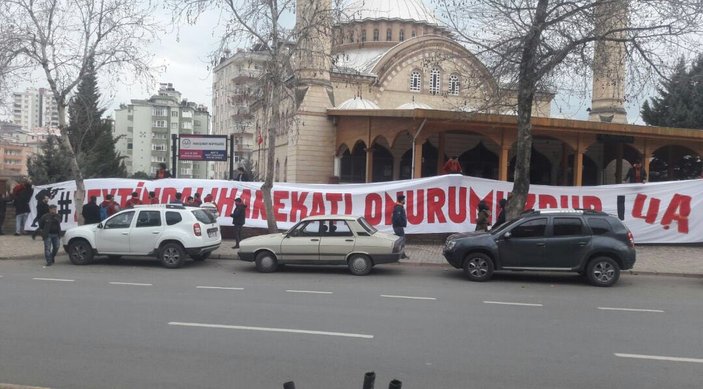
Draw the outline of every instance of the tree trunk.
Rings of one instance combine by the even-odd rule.
[[[535,13],[534,23],[530,31],[525,38],[520,65],[517,108],[518,108],[517,121],[517,142],[516,159],[512,197],[507,204],[507,216],[509,220],[518,216],[524,209],[529,191],[530,183],[530,170],[532,145],[531,122],[532,107],[538,78],[536,71],[536,57],[541,38],[541,34],[547,14],[547,6],[550,0],[539,0]]]
[[[84,203],[85,193],[85,186],[84,181],[80,167],[77,161],[76,155],[71,144],[68,134],[66,132],[67,128],[66,117],[66,104],[62,102],[58,104],[59,124],[59,128],[61,135],[61,140],[69,154],[70,162],[70,168],[76,184],[76,191],[73,199],[75,207],[74,207],[78,223],[81,226],[84,222],[81,211]]]
[[[274,233],[278,231],[277,224],[273,213],[272,192],[275,164],[276,133],[280,125],[280,99],[281,87],[277,82],[273,82],[271,86],[268,98],[270,114],[264,116],[267,118],[264,123],[267,136],[267,152],[266,173],[264,182],[261,188],[264,199],[264,205],[266,210],[267,220],[267,226],[269,233]]]

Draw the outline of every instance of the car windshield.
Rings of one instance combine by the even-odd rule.
[[[496,228],[490,230],[489,233],[493,235],[499,234],[500,233],[513,224],[522,219],[523,218],[518,217],[509,221],[507,221]]]
[[[211,213],[206,211],[202,209],[195,209],[191,211],[198,221],[205,224],[211,224],[216,223],[216,218]]]
[[[357,219],[358,223],[371,235],[372,235],[377,232],[377,229],[370,224],[365,218],[361,217]]]

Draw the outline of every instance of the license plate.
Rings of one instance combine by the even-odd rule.
[[[214,229],[208,229],[207,234],[208,232],[208,237],[212,238],[213,237],[217,237],[218,235],[218,229],[216,228],[212,228]]]

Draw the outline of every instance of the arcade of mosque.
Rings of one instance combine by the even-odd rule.
[[[457,155],[465,175],[504,180],[511,180],[516,139],[516,119],[512,110],[517,94],[498,85],[481,62],[452,38],[420,0],[368,0],[348,14],[355,15],[332,27],[332,37],[324,37],[332,54],[328,72],[317,72],[308,86],[296,117],[301,126],[296,140],[282,139],[277,140],[275,177],[277,181],[318,183],[335,182],[376,182],[439,175],[446,159]],[[686,155],[703,156],[703,131],[632,125],[625,124],[623,68],[607,74],[616,74],[616,80],[604,80],[603,75],[594,74],[593,100],[590,121],[549,118],[553,94],[541,93],[536,96],[533,111],[533,138],[531,183],[551,185],[596,185],[620,182],[631,163],[641,159],[648,172],[651,163],[665,163],[669,174],[658,177],[663,180],[676,178],[677,166]],[[263,167],[263,151],[257,163]]]

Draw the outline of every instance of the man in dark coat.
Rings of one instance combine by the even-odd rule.
[[[49,212],[49,196],[43,194],[37,203],[36,210],[37,214],[34,220],[37,221],[43,216]],[[32,234],[32,239],[35,239],[39,229],[35,229]],[[35,222],[33,222],[31,226],[35,226]]]
[[[647,183],[647,173],[639,160],[636,160],[628,171],[624,179],[624,182],[631,183]]]
[[[58,252],[60,245],[61,223],[61,215],[58,214],[56,204],[49,205],[49,212],[40,218],[39,223],[39,227],[44,243],[46,266],[50,266],[53,265],[55,257]]]
[[[497,219],[492,228],[494,229],[505,222],[506,220],[506,210],[505,208],[509,200],[505,199],[501,199],[499,202],[499,208],[500,208]]]
[[[84,219],[84,224],[96,224],[101,222],[100,214],[100,208],[97,204],[97,196],[91,196],[89,202],[83,206],[82,211],[82,215]]]
[[[30,213],[30,208],[29,204],[33,191],[31,183],[27,181],[17,184],[13,190],[14,204],[16,216],[16,226],[15,235],[18,236],[25,233],[24,229],[28,216]]]
[[[233,220],[234,230],[234,237],[237,244],[232,248],[239,248],[239,244],[241,240],[241,232],[242,228],[245,223],[245,212],[246,206],[240,198],[235,198],[235,208],[231,215]]]
[[[405,242],[405,237],[404,228],[407,227],[407,219],[406,212],[404,207],[405,201],[405,196],[401,194],[397,196],[397,200],[393,210],[392,217],[392,223],[393,229],[395,234],[400,237],[403,254],[402,258],[407,258],[404,252]]]
[[[2,228],[5,220],[7,203],[11,200],[8,194],[3,190],[1,191],[0,192],[0,235],[4,235]]]

